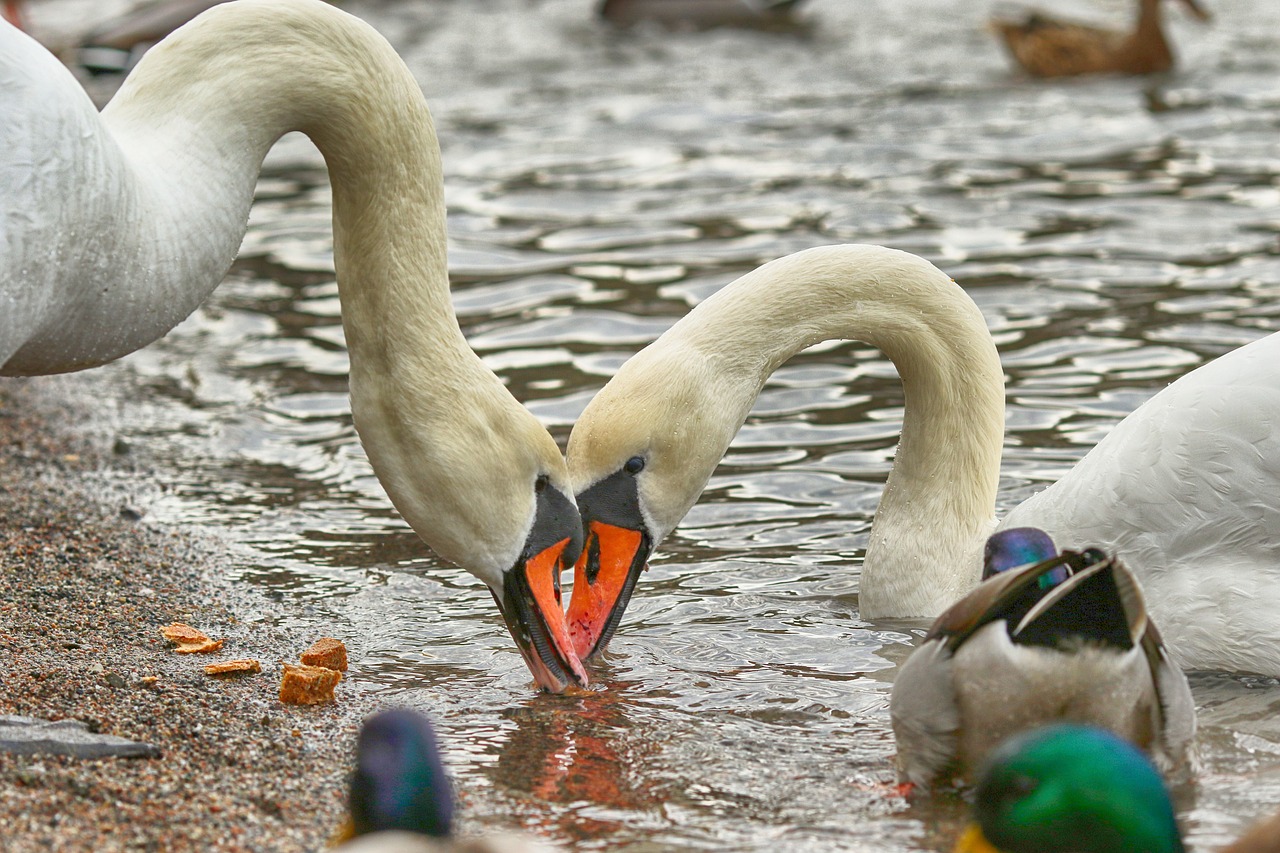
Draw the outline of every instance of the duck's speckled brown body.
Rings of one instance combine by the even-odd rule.
[[[1161,16],[1161,0],[1139,0],[1139,12],[1135,28],[1130,32],[1120,32],[1078,23],[1060,21],[1035,12],[1023,21],[994,20],[991,27],[1001,37],[1014,61],[1028,73],[1038,77],[1070,76],[1097,73],[1144,74],[1167,71],[1174,66],[1174,56],[1164,32]],[[1195,0],[1181,0],[1202,21],[1209,17]]]

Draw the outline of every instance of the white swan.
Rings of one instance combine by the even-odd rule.
[[[855,338],[877,346],[893,361],[903,381],[905,409],[900,445],[872,529],[859,586],[862,617],[934,617],[978,583],[983,542],[995,526],[994,509],[1003,436],[1004,396],[999,356],[979,311],[963,290],[932,265],[906,253],[866,245],[814,248],[767,264],[718,291],[625,364],[585,410],[569,438],[568,465],[588,534],[569,609],[570,630],[582,658],[604,648],[651,550],[674,528],[697,498],[772,371],[797,352],[824,339]],[[1068,547],[1096,546],[1117,555],[1141,578],[1153,618],[1164,628],[1167,643],[1182,667],[1238,670],[1280,676],[1280,434],[1280,335],[1273,335],[1224,356],[1172,384],[1123,421],[1064,478],[1011,513],[1004,524],[1040,527]]]
[[[152,342],[193,311],[220,282],[241,245],[261,160],[280,135],[296,129],[308,134],[326,158],[333,190],[334,252],[350,364],[350,393],[356,426],[376,473],[401,514],[439,555],[466,568],[488,585],[538,682],[553,691],[586,678],[567,640],[558,584],[561,561],[576,558],[582,535],[562,456],[547,432],[468,347],[451,308],[446,265],[445,213],[438,142],[419,86],[390,46],[368,25],[317,0],[244,0],[215,7],[150,50],[101,115],[59,61],[16,28],[0,25],[0,375],[30,375],[71,371],[103,364]]]

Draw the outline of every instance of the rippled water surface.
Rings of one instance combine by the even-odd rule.
[[[1037,83],[1014,76],[985,28],[987,3],[811,0],[808,38],[736,33],[615,35],[590,20],[587,0],[347,3],[383,31],[406,57],[432,104],[444,150],[455,304],[471,344],[562,441],[583,405],[624,360],[713,290],[761,262],[808,246],[837,242],[877,242],[923,254],[959,280],[985,312],[1009,377],[1002,509],[1060,475],[1123,416],[1168,382],[1216,355],[1280,327],[1280,4],[1210,0],[1217,21],[1206,28],[1169,9],[1183,69],[1170,77]],[[347,638],[357,662],[350,687],[431,710],[439,721],[471,828],[521,826],[586,849],[947,850],[960,803],[908,802],[894,796],[888,690],[923,623],[868,624],[857,615],[858,564],[897,436],[903,396],[891,364],[861,343],[824,344],[795,359],[775,375],[701,501],[656,556],[597,675],[602,689],[585,698],[538,697],[486,591],[468,575],[435,559],[394,514],[352,431],[330,245],[328,184],[317,153],[291,139],[270,158],[241,258],[209,304],[160,344],[102,372],[148,391],[120,407],[120,429],[163,461],[151,519],[218,530],[236,542],[235,578],[284,601],[293,621]],[[1280,801],[1280,691],[1272,680],[1195,674],[1206,772],[1179,800],[1195,850],[1210,850]],[[1097,1],[1075,11],[1126,20],[1131,3]]]

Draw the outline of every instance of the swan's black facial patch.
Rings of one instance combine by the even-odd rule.
[[[583,547],[583,533],[578,509],[571,500],[557,489],[549,487],[549,479],[544,475],[535,480],[535,520],[521,556],[521,561],[525,561],[562,540],[570,540],[564,551],[563,561],[569,566],[575,562]]]
[[[585,523],[593,520],[631,529],[640,530],[644,529],[637,488],[637,482],[625,467],[619,470],[576,495],[579,510]]]

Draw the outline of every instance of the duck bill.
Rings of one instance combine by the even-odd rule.
[[[959,837],[951,853],[1000,853],[1000,851],[987,840],[980,826],[976,822],[968,825]]]
[[[625,611],[640,575],[646,568],[651,546],[650,538],[646,531],[592,520],[587,525],[586,544],[574,570],[574,586],[568,613],[569,631],[576,653],[585,661],[597,655],[607,646]]]
[[[504,574],[502,599],[494,594],[508,628],[539,687],[553,693],[559,693],[571,686],[586,687],[588,679],[568,632],[563,611],[559,578],[564,566],[565,551],[572,541],[566,538],[518,562]]]

